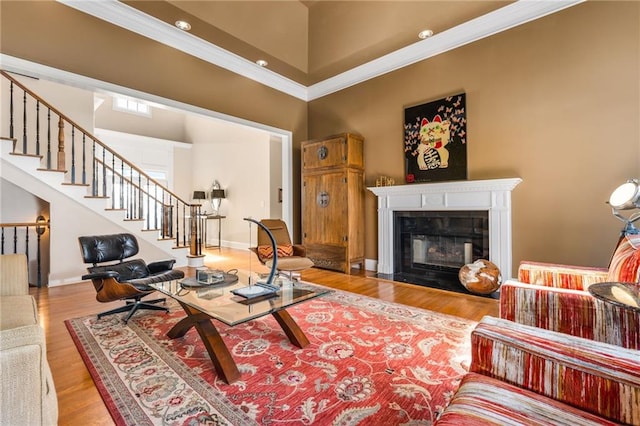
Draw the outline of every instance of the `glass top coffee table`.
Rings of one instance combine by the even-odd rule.
[[[235,295],[231,291],[248,286],[248,274],[240,271],[237,282],[229,284],[225,283],[199,286],[195,280],[189,278],[150,284],[154,289],[176,300],[183,308],[187,316],[176,324],[166,335],[172,339],[179,338],[185,335],[190,328],[195,327],[207,350],[219,377],[229,384],[240,378],[240,373],[228,349],[211,319],[220,321],[228,325],[233,326],[270,314],[275,318],[291,342],[302,349],[310,343],[298,325],[286,310],[286,308],[328,293],[332,290],[300,284],[285,286],[273,295],[259,297],[248,299]],[[225,279],[229,282],[230,275],[225,274]]]

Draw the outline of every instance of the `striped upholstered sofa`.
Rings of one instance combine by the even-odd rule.
[[[447,425],[466,426],[493,425],[608,425],[623,424],[640,425],[640,351],[525,325],[499,318],[484,317],[472,333],[472,359],[469,372],[463,379],[459,388],[435,424],[439,426]]]
[[[508,280],[502,285],[500,293],[500,317],[519,323],[543,328],[629,348],[640,350],[640,311],[626,308],[601,301],[592,296],[587,289],[593,283],[610,281],[625,282],[638,282],[640,275],[640,235],[636,234],[623,237],[615,251],[608,269],[583,267],[531,262],[522,262],[518,268],[518,280]]]

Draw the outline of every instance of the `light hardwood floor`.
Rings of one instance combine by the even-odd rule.
[[[59,402],[59,425],[110,425],[114,424],[64,324],[64,320],[105,311],[120,304],[116,302],[110,304],[98,303],[95,299],[95,292],[90,281],[74,284],[43,289],[32,288],[31,292],[38,300],[39,314],[46,332],[48,358],[52,371]],[[453,315],[477,321],[485,315],[498,316],[498,304],[496,300],[427,288],[375,278],[372,273],[356,272],[352,275],[313,268],[302,272],[302,279],[334,288],[380,299]],[[253,254],[247,251],[222,248],[207,251],[205,261],[206,266],[226,270],[233,268],[267,271],[265,267],[258,262]],[[184,268],[188,276],[194,273],[193,268]]]

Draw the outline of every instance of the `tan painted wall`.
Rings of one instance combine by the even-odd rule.
[[[399,183],[404,183],[403,140],[403,107],[461,92],[467,93],[468,147],[468,179],[520,177],[524,180],[513,192],[514,272],[521,259],[601,266],[606,266],[621,227],[605,203],[611,191],[629,177],[640,177],[640,2],[588,2],[312,102],[309,107],[309,137],[314,138],[346,131],[355,131],[365,136],[366,183],[372,187],[378,175],[392,176]],[[377,258],[377,219],[375,195],[366,193],[366,258]]]

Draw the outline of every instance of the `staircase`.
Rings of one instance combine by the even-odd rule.
[[[114,151],[6,72],[0,70],[2,91],[1,104],[3,120],[0,132],[0,161],[2,178],[51,203],[64,203],[64,214],[98,217],[118,226],[122,232],[130,232],[165,253],[167,257],[176,258],[176,266],[198,266],[202,259],[201,221],[189,219],[200,215],[200,206],[185,201]],[[77,253],[77,236],[69,235],[69,249]],[[56,231],[56,223],[53,219],[49,225],[53,236]],[[96,218],[96,234],[101,232]]]

